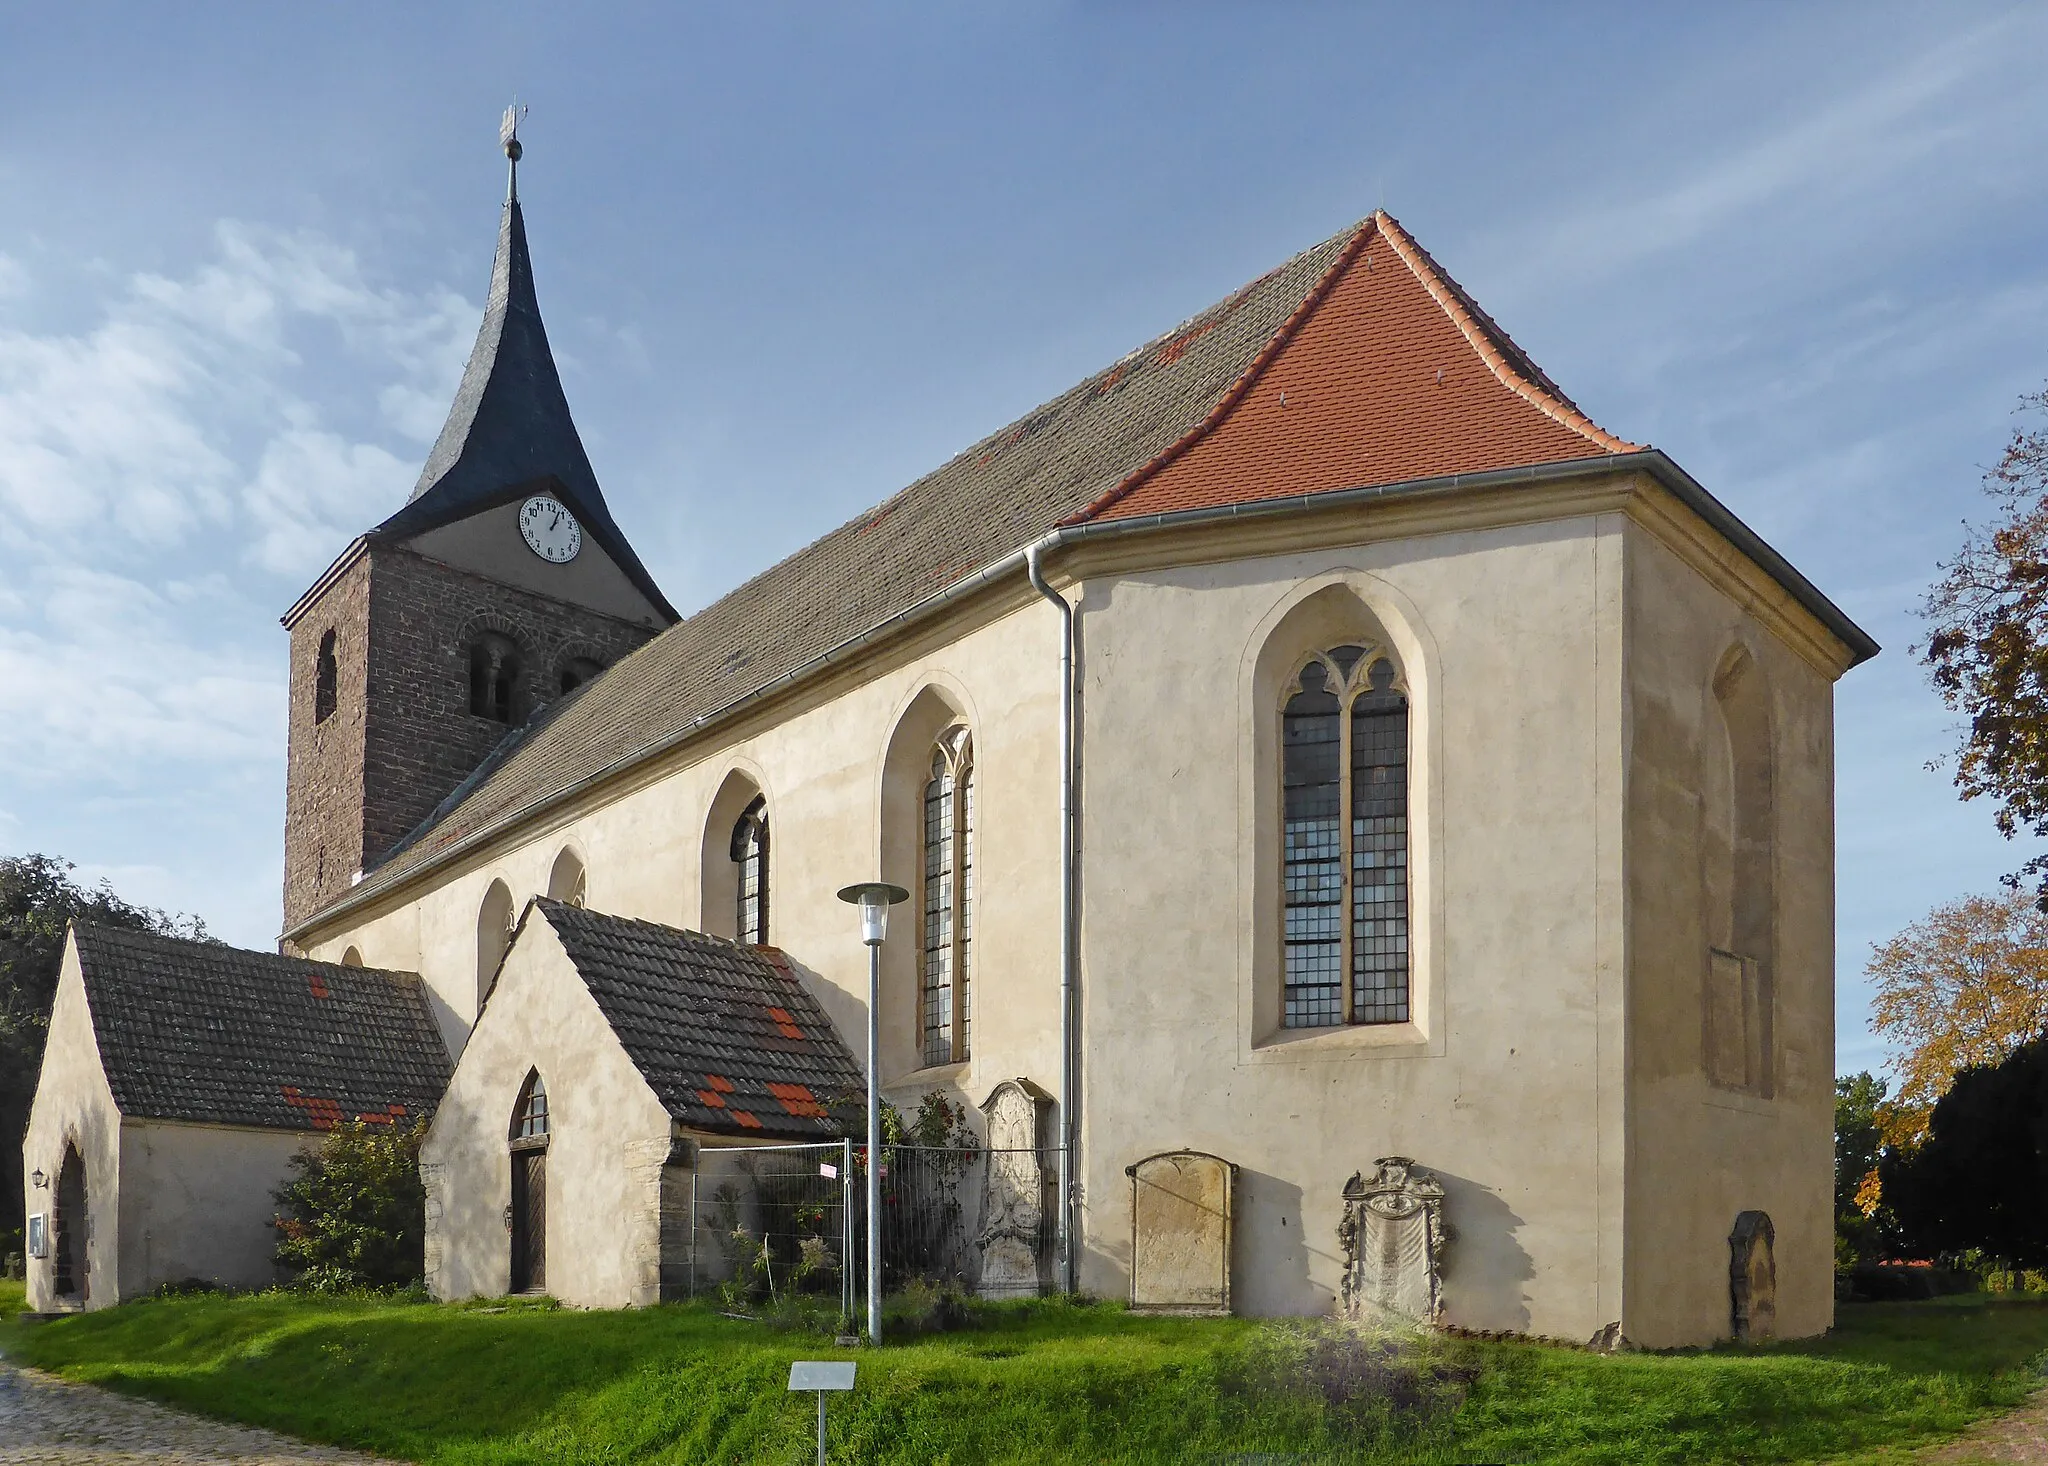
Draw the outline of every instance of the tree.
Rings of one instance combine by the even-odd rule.
[[[1895,1046],[1890,1067],[1901,1083],[1877,1113],[1882,1139],[1891,1146],[1911,1146],[1924,1136],[1929,1115],[1959,1069],[1997,1062],[2048,1027],[2048,916],[2032,896],[2015,889],[1995,896],[1973,896],[1938,907],[1876,950],[1866,970],[1875,987],[1872,1029]]]
[[[1927,1256],[1977,1250],[2011,1268],[2042,1268],[2048,1261],[2048,1089],[2048,1038],[2023,1044],[1998,1063],[1972,1066],[1956,1075],[1952,1086],[1933,1108],[1925,1141],[1911,1150],[1889,1152],[1880,1162],[1882,1192],[1899,1221],[1907,1245]]]
[[[2048,835],[2048,427],[2016,427],[1998,463],[1986,473],[1983,485],[1998,506],[1998,517],[1988,526],[1966,526],[1963,546],[1954,559],[1945,563],[1922,608],[1931,636],[1918,650],[1946,704],[1966,717],[1967,727],[1956,764],[1955,781],[1965,799],[1988,797],[1995,801],[1997,826],[2009,839],[2021,832]],[[2044,878],[2040,894],[2048,902],[2048,856],[2038,856],[2024,864],[2021,873]],[[2048,414],[2048,391],[2021,398],[2020,412]]]
[[[302,1150],[289,1161],[294,1174],[273,1196],[283,1211],[272,1223],[279,1234],[276,1261],[296,1274],[300,1285],[318,1292],[397,1288],[416,1282],[423,1276],[425,1192],[419,1169],[419,1152],[427,1124],[372,1123],[359,1118],[336,1126],[317,1149]]]
[[[1896,1222],[1889,1208],[1880,1203],[1879,1165],[1885,1152],[1878,1118],[1887,1090],[1885,1082],[1866,1072],[1836,1080],[1835,1131],[1835,1207],[1838,1268],[1883,1260],[1897,1253]]]
[[[201,919],[130,904],[119,897],[105,879],[90,888],[73,881],[69,862],[39,854],[0,858],[0,1233],[22,1226],[21,1141],[38,1077],[51,1007],[59,975],[66,930],[73,920],[211,941]]]

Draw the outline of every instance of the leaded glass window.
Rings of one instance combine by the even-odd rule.
[[[966,1059],[970,1051],[975,782],[970,740],[965,729],[953,729],[936,746],[923,799],[923,817],[921,1009],[923,1063],[934,1066]]]
[[[1410,1014],[1408,879],[1408,705],[1392,661],[1351,644],[1306,661],[1282,712],[1283,849],[1283,1027],[1299,1028],[1406,1022]]]
[[[756,797],[743,813],[734,828],[731,843],[731,856],[737,867],[737,899],[736,928],[737,940],[744,944],[765,945],[768,941],[769,890],[768,883],[768,823],[764,797]]]
[[[531,1071],[521,1091],[515,1109],[511,1129],[511,1140],[516,1141],[545,1141],[550,1133],[547,1096],[544,1085],[537,1071]]]

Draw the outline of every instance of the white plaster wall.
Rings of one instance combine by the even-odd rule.
[[[87,1307],[96,1310],[120,1301],[123,1281],[117,1244],[120,1201],[121,1119],[102,1068],[74,940],[67,938],[43,1061],[23,1143],[26,1213],[54,1213],[58,1181],[67,1144],[76,1144],[85,1168],[87,1195]],[[28,1305],[34,1311],[55,1311],[75,1304],[54,1294],[54,1228],[50,1258],[28,1261]],[[46,1187],[36,1188],[25,1179],[39,1169],[46,1175]]]
[[[1780,1333],[1791,1338],[1823,1332],[1833,1322],[1833,801],[1832,676],[1793,652],[1739,602],[1637,526],[1629,533],[1631,1009],[1628,1333],[1647,1347],[1693,1342],[1730,1333],[1729,1235],[1740,1210],[1762,1208],[1774,1221]],[[1716,666],[1737,643],[1747,648],[1770,689],[1774,728],[1775,934],[1775,1080],[1768,1098],[1729,1092],[1706,1082],[1702,980],[1709,937],[1702,926],[1700,846],[1702,759]]]
[[[232,1287],[264,1287],[282,1279],[274,1260],[277,1235],[269,1223],[279,1212],[272,1193],[290,1177],[289,1158],[321,1141],[317,1133],[130,1119],[121,1128],[120,1272],[124,1297],[140,1296],[162,1283],[195,1280]]]
[[[625,1053],[546,921],[532,911],[461,1058],[423,1146],[422,1169],[427,1187],[427,1281],[436,1298],[503,1295],[510,1287],[510,1237],[504,1219],[511,1188],[509,1126],[527,1073],[537,1069],[548,1093],[551,1136],[547,1164],[546,1292],[568,1305],[615,1308],[659,1301],[660,1171],[669,1149],[670,1119]]]
[[[864,1054],[868,973],[855,915],[834,896],[839,887],[882,873],[915,890],[914,834],[901,830],[884,860],[883,764],[893,736],[942,701],[973,729],[978,772],[975,1051],[967,1065],[925,1069],[919,1062],[914,958],[919,924],[912,905],[898,908],[886,954],[883,1083],[905,1101],[938,1086],[976,1103],[1002,1078],[1026,1074],[1049,1088],[1057,1082],[1057,616],[1020,584],[976,620],[903,645],[857,680],[826,680],[798,704],[670,759],[637,787],[621,787],[607,803],[455,871],[429,892],[385,913],[313,936],[309,954],[330,961],[357,945],[366,964],[421,972],[458,1054],[476,1010],[476,920],[489,882],[504,878],[518,907],[544,890],[559,849],[572,842],[585,860],[589,908],[693,929],[730,930],[731,915],[721,905],[706,917],[702,865],[706,850],[723,859],[724,835],[706,840],[707,816],[731,773],[739,769],[766,794],[770,815],[771,940],[785,952],[858,1054]]]
[[[1238,1310],[1256,1314],[1323,1312],[1333,1307],[1342,1271],[1336,1233],[1345,1179],[1381,1155],[1408,1154],[1444,1178],[1456,1241],[1446,1295],[1451,1322],[1584,1338],[1621,1314],[1619,730],[1621,607],[1617,515],[1091,578],[1083,596],[1083,1287],[1116,1296],[1128,1288],[1131,1162],[1165,1148],[1207,1149],[1242,1167],[1233,1287]],[[1297,605],[1331,584],[1347,587],[1378,625],[1310,625],[1302,650],[1385,633],[1411,683],[1412,866],[1417,1015],[1409,1026],[1302,1034],[1278,1030],[1260,984],[1278,982],[1278,811],[1261,812],[1262,791],[1277,786],[1277,688],[1259,678],[1259,653]]]

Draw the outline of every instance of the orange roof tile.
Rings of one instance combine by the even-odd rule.
[[[1634,451],[1637,447],[1587,419],[1387,213],[1365,219],[1316,285],[1202,422],[1071,519],[1123,518]]]

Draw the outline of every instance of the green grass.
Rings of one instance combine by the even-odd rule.
[[[874,1463],[1200,1462],[1263,1452],[1334,1461],[1673,1463],[1882,1460],[2022,1399],[2039,1381],[2033,1361],[2048,1351],[2048,1307],[1960,1298],[1936,1303],[1844,1306],[1836,1333],[1813,1343],[1671,1355],[1602,1357],[1532,1346],[1428,1342],[1416,1358],[1455,1372],[1450,1405],[1435,1415],[1331,1407],[1302,1381],[1316,1331],[1244,1321],[1141,1319],[1109,1305],[1028,1304],[989,1312],[979,1327],[860,1353],[860,1388],[832,1404],[833,1461]],[[680,1305],[618,1314],[270,1297],[169,1298],[49,1323],[0,1322],[0,1349],[21,1362],[307,1437],[442,1466],[499,1463],[805,1462],[811,1459],[812,1399],[784,1392],[789,1360],[846,1356],[818,1341]],[[0,1315],[19,1302],[0,1290]]]
[[[0,1278],[0,1323],[4,1323],[26,1307],[25,1282],[18,1280]]]

